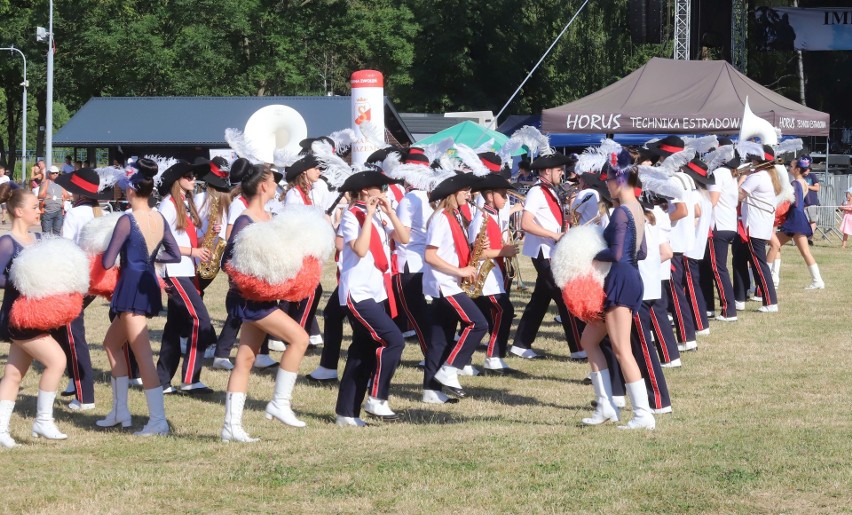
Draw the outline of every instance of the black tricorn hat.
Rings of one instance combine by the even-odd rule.
[[[490,173],[490,174],[483,176],[471,186],[472,191],[483,191],[505,189],[517,189],[512,183],[499,173]]]
[[[401,162],[404,164],[419,164],[424,166],[429,167],[431,163],[430,163],[429,159],[421,148],[417,147],[409,147],[402,156]]]
[[[708,174],[708,166],[700,158],[695,157],[680,169],[685,173],[691,177],[695,181],[705,186],[712,184],[715,184],[715,179],[712,175]]]
[[[654,142],[648,143],[645,145],[647,149],[657,156],[666,157],[684,150],[685,148],[685,143],[681,138],[673,135],[669,135],[662,139]]]
[[[384,148],[377,150],[369,155],[364,162],[366,164],[379,164],[383,162],[391,152],[398,152],[401,150],[397,147],[393,146],[389,146]]]
[[[214,160],[209,160],[203,157],[197,157],[193,164],[198,167],[197,173],[199,174],[199,180],[203,181],[207,186],[219,191],[226,192],[230,190],[229,173],[229,168],[223,158],[217,156]],[[224,170],[220,167],[220,163],[213,161],[217,159],[224,163]]]
[[[571,161],[569,157],[558,153],[557,153],[546,156],[542,156],[538,158],[530,164],[530,170],[538,170],[561,167],[566,165]]]
[[[163,173],[160,185],[158,187],[158,191],[161,196],[168,194],[175,182],[189,173],[197,174],[206,172],[205,168],[209,169],[208,164],[192,164],[184,160],[179,160],[171,166]]]
[[[308,154],[299,159],[290,166],[285,168],[285,172],[284,176],[287,182],[291,182],[297,178],[302,173],[312,168],[319,168],[319,163],[314,155]]]
[[[100,178],[98,174],[94,169],[88,168],[82,168],[71,173],[61,174],[54,182],[69,192],[88,198],[99,200],[105,200],[113,198],[114,193],[112,188],[108,188],[100,192]]]
[[[429,192],[428,197],[430,202],[438,201],[463,189],[474,186],[480,178],[471,173],[457,173],[456,175],[449,177],[438,184],[436,188]]]
[[[319,141],[324,141],[330,144],[332,148],[332,150],[336,152],[336,146],[334,140],[327,136],[323,136],[315,138],[307,138],[300,141],[299,144],[301,148],[304,153],[308,153],[312,151],[312,143]]]
[[[377,170],[366,170],[355,173],[347,178],[344,182],[338,189],[339,192],[356,192],[365,188],[376,187],[380,187],[384,185],[397,183],[399,182],[385,175]]]
[[[605,183],[597,173],[585,172],[580,175],[580,179],[582,179],[586,187],[586,188],[595,190],[599,193],[600,197],[605,199],[611,202],[611,197],[608,189]]]

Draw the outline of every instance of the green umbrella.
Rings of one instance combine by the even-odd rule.
[[[423,146],[438,143],[448,138],[452,138],[454,142],[463,144],[475,149],[491,141],[491,150],[497,152],[509,138],[509,137],[499,132],[485,128],[471,121],[467,120],[422,139],[415,143],[415,146]],[[512,155],[522,155],[524,152],[523,148]]]

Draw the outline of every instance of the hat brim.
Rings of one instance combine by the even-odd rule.
[[[476,192],[483,191],[498,190],[502,189],[511,190],[515,190],[517,189],[511,182],[501,175],[496,173],[493,173],[482,177],[471,186],[471,190]]]
[[[222,178],[210,172],[201,177],[200,180],[204,182],[207,186],[215,189],[222,192],[226,192],[230,191],[231,187],[230,182],[226,178]]]
[[[712,175],[706,176],[701,175],[686,167],[684,167],[683,170],[686,174],[692,178],[695,182],[700,183],[705,186],[711,185],[715,185],[715,179]]]
[[[677,152],[666,150],[659,147],[664,144],[662,139],[657,141],[645,144],[645,147],[649,152],[655,156],[664,158],[672,155]],[[678,151],[684,150],[683,148]]]
[[[67,174],[61,174],[54,182],[70,193],[96,200],[112,200],[114,197],[114,192],[112,188],[93,193],[84,189],[72,181],[74,173],[69,173]]]
[[[479,177],[469,173],[460,173],[452,177],[446,179],[440,183],[428,195],[429,202],[434,202],[439,201],[457,192],[466,188],[471,188],[479,182]]]
[[[540,157],[530,164],[530,170],[538,170],[561,167],[566,165],[571,161],[571,157],[556,153],[548,156]]]
[[[180,161],[173,165],[164,172],[162,176],[161,182],[157,189],[160,196],[164,196],[169,193],[174,183],[189,172],[198,173],[202,171],[209,174],[209,163],[196,164],[192,164],[185,161]]]
[[[290,166],[285,168],[284,178],[285,178],[287,182],[291,182],[297,178],[302,173],[313,168],[320,168],[318,161],[311,154],[298,160]]]
[[[365,188],[380,187],[386,185],[399,183],[399,181],[393,179],[377,171],[362,171],[354,174],[347,178],[344,182],[338,189],[339,192],[357,192]]]

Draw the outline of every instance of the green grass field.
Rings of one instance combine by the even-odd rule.
[[[811,279],[795,248],[784,248],[779,314],[760,314],[751,301],[736,324],[711,323],[711,335],[699,339],[699,351],[683,355],[684,368],[666,371],[675,413],[657,417],[657,431],[620,432],[613,425],[586,429],[577,423],[591,412],[592,387],[581,384],[589,366],[570,362],[560,329],[548,315],[536,344],[549,358],[530,362],[507,358],[523,375],[517,378],[461,378],[471,395],[458,404],[441,406],[420,404],[422,372],[415,365],[421,359],[418,345],[409,343],[392,387],[391,406],[403,415],[401,422],[342,429],[332,423],[336,389],[313,386],[300,379],[294,394],[294,409],[309,426],[299,430],[263,419],[263,409],[272,392],[275,371],[258,373],[252,378],[243,426],[261,442],[245,445],[220,442],[227,372],[205,369],[201,379],[217,391],[208,397],[167,396],[166,409],[174,435],[147,439],[133,437],[130,431],[101,431],[93,423],[110,409],[109,370],[100,343],[107,325],[107,303],[97,300],[87,311],[88,335],[96,370],[97,410],[76,414],[57,402],[57,425],[70,436],[64,443],[30,438],[38,376],[35,370],[26,377],[10,428],[20,447],[0,452],[0,465],[4,478],[0,511],[9,512],[72,513],[246,512],[313,513],[386,512],[400,513],[735,512],[849,512],[852,508],[852,419],[848,408],[850,353],[849,251],[820,245],[813,250],[828,286],[824,291],[804,291]],[[208,291],[207,302],[216,325],[223,321],[226,281],[220,275]],[[135,388],[129,395],[136,431],[147,419],[143,393]],[[150,324],[155,350],[164,320],[156,317]],[[310,354],[302,363],[302,376],[318,364],[318,354]],[[529,294],[514,294],[518,318]],[[528,260],[524,259],[527,282],[535,278]],[[329,272],[323,303],[334,284]],[[4,363],[9,345],[0,344],[0,358]]]

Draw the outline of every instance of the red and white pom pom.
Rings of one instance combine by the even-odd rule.
[[[297,301],[304,299],[316,289],[321,277],[323,264],[334,249],[334,232],[321,209],[311,206],[287,206],[270,222],[252,224],[244,228],[235,238],[233,256],[225,269],[243,297],[249,300],[262,301],[282,300]]]
[[[605,295],[603,290],[604,282],[610,268],[610,263],[594,261],[594,256],[606,247],[602,229],[597,226],[580,226],[569,230],[559,241],[551,254],[551,266],[555,282],[562,289],[563,298],[569,311],[575,316],[585,321],[602,318],[603,307]]]
[[[115,266],[106,271],[103,267],[101,258],[110,241],[116,225],[123,213],[115,213],[91,219],[82,229],[79,236],[78,243],[82,250],[89,256],[90,284],[88,294],[97,295],[110,299],[115,290],[118,278],[118,256],[116,260]]]
[[[83,299],[89,288],[89,262],[85,253],[73,242],[60,238],[46,238],[23,250],[15,259],[10,270],[10,280],[21,295],[13,304],[10,313],[10,326],[22,329],[50,330],[65,325],[78,316],[82,309]]]

